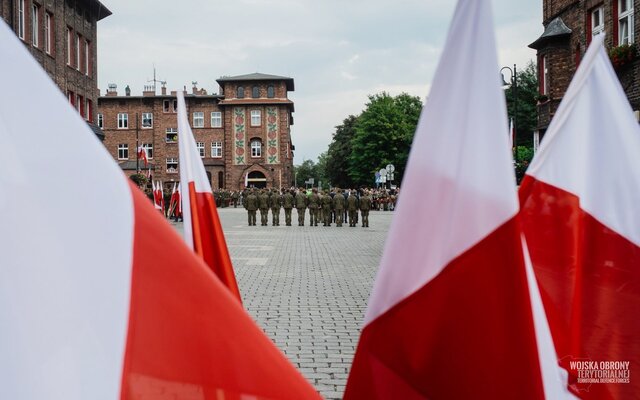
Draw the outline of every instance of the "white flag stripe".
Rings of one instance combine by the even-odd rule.
[[[0,177],[0,216],[4,230],[0,228],[0,377],[0,398],[13,400],[30,399],[119,399],[128,317],[131,273],[133,216],[130,190],[126,178],[103,146],[16,36],[0,18],[0,46],[2,50],[0,84],[5,92],[0,98],[0,142],[9,162]],[[33,179],[51,171],[52,166],[61,171],[73,171],[73,174],[58,174],[55,179]],[[25,118],[26,105],[36,118]],[[26,154],[28,148],[29,157],[15,157],[16,154]]]
[[[640,247],[640,208],[638,204],[640,197],[640,168],[637,160],[640,153],[640,129],[603,46],[604,35],[597,35],[593,40],[550,125],[539,150],[526,173],[538,180],[560,188],[580,197],[580,207],[609,228],[624,236],[636,245]],[[615,135],[619,140],[606,140],[607,135]],[[598,133],[586,136],[589,131]],[[638,168],[629,169],[630,164]]]
[[[509,146],[506,107],[500,86],[493,28],[478,32],[475,21],[485,17],[492,22],[490,7],[484,5],[485,1],[475,1],[467,6],[469,13],[456,12],[445,47],[457,50],[443,52],[427,102],[420,118],[403,182],[403,191],[391,226],[365,319],[365,325],[434,278],[450,262],[515,215],[519,211]],[[403,274],[397,274],[395,266],[403,266]],[[468,41],[460,41],[459,37],[470,37]],[[417,219],[414,211],[421,210]],[[463,133],[472,130],[473,136]],[[497,171],[489,175],[483,171]]]

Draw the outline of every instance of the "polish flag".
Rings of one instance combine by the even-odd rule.
[[[518,204],[508,134],[506,107],[499,79],[496,48],[489,0],[459,0],[432,87],[417,128],[403,181],[403,190],[389,233],[365,317],[364,325],[345,393],[345,399],[555,399],[565,397],[550,335],[535,282],[532,271],[527,266],[518,217]]]
[[[636,398],[640,392],[640,318],[640,165],[637,158],[640,153],[640,128],[603,46],[604,34],[594,37],[547,131],[540,149],[530,166],[520,188],[521,212],[526,237],[561,366],[568,371],[570,389],[584,399],[623,399]],[[628,369],[619,363],[607,370],[623,374],[630,372],[630,383],[593,383],[578,381],[581,368],[575,361],[595,361],[600,368],[607,365],[600,362],[628,362]]]
[[[177,186],[177,182],[175,182],[173,187],[172,192],[170,199],[169,207],[168,211],[168,215],[170,218],[173,214],[175,207],[176,194]]]
[[[131,185],[119,167],[18,38],[0,18],[0,57],[2,61],[1,88],[12,95],[0,96],[0,137],[4,160],[9,166],[0,177],[0,214],[2,218],[0,230],[0,399],[23,400],[38,399],[93,400],[134,399],[318,399],[317,393],[276,348],[209,269],[157,213],[138,189]],[[59,190],[60,179],[53,179],[52,164],[65,171],[64,190]],[[22,152],[35,140],[42,145],[31,148],[32,157],[25,159]],[[58,195],[45,197],[41,193],[55,191]],[[42,118],[23,118],[33,112]],[[76,168],[78,162],[92,168]]]
[[[199,255],[236,298],[241,302],[241,296],[237,285],[233,268],[217,211],[211,188],[188,121],[183,91],[177,91],[178,107],[178,131],[180,176],[181,184],[184,183],[186,187],[183,193],[184,235],[187,245]]]
[[[147,168],[148,163],[148,159],[146,150],[147,149],[142,146],[139,146],[138,149],[138,158],[139,158],[143,159],[144,163],[144,167]]]

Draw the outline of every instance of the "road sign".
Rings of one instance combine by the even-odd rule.
[[[384,169],[380,169],[379,172],[379,174],[384,177],[385,176],[387,175],[387,170],[383,168]]]
[[[386,171],[390,174],[392,174],[395,170],[395,168],[393,164],[388,164],[386,167]]]

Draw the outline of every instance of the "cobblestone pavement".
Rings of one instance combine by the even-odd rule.
[[[247,215],[244,209],[222,208],[219,213],[245,307],[266,333],[326,399],[341,399],[357,344],[367,302],[380,259],[393,212],[370,212],[370,228],[349,227],[347,222],[341,227],[308,227],[308,212],[305,226],[297,227],[297,211],[292,212],[293,227],[284,226],[284,212],[280,217],[281,226],[267,227],[259,226],[247,227]]]

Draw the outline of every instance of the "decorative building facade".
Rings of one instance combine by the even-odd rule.
[[[217,79],[221,93],[210,95],[194,86],[191,93],[184,93],[190,123],[204,166],[213,189],[239,190],[247,186],[264,187],[287,187],[291,185],[293,174],[293,148],[291,139],[294,105],[288,98],[288,92],[294,90],[294,83],[292,78],[257,73]],[[125,96],[119,96],[114,85],[98,101],[98,122],[105,134],[104,144],[126,174],[145,173],[150,169],[154,180],[160,180],[169,185],[179,179],[177,116],[176,112],[177,100],[175,92],[167,94],[164,86],[158,95],[154,87],[146,87],[142,96],[130,96],[128,89]],[[146,150],[150,167],[145,168],[137,150],[141,145]]]
[[[595,34],[606,33],[605,43],[615,69],[633,109],[640,110],[640,64],[635,43],[635,34],[638,30],[637,21],[639,20],[640,0],[543,0],[543,19],[544,33],[529,46],[537,51],[538,78],[539,84],[538,121],[537,132],[534,133],[534,143],[538,143],[544,134],[564,95],[585,51]]]
[[[96,106],[99,94],[97,82],[97,22],[112,14],[99,0],[0,0],[0,16],[11,28],[66,96],[97,135],[101,137],[102,133],[95,124],[96,116]]]

